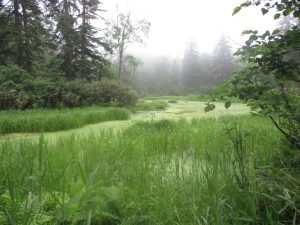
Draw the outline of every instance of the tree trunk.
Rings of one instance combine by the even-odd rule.
[[[68,16],[67,19],[67,21],[65,21],[60,25],[64,26],[62,30],[62,35],[65,42],[65,43],[63,47],[63,70],[65,73],[67,78],[71,79],[72,78],[73,78],[72,70],[73,50],[73,43],[72,45],[70,30],[73,29],[73,24],[70,23],[70,5],[68,1],[69,0],[63,0],[63,7],[62,11],[64,15],[64,16]]]
[[[119,46],[119,58],[118,73],[118,78],[120,83],[121,81],[121,77],[122,69],[123,61],[124,47],[124,43],[125,39],[124,41],[125,35],[125,30],[123,27],[122,34]]]
[[[30,36],[28,26],[28,19],[27,6],[27,2],[23,0],[21,2],[23,20],[24,38],[24,51],[25,57],[23,57],[22,64],[24,65],[24,69],[29,72],[33,71],[32,70],[32,64],[33,58],[32,51],[29,40],[30,38]]]
[[[81,78],[83,78],[85,76],[84,71],[84,65],[86,50],[86,17],[86,0],[83,0],[82,3],[82,19],[81,36],[81,57],[80,74]]]
[[[16,64],[20,66],[22,66],[22,61],[23,57],[22,50],[23,49],[22,36],[21,37],[22,31],[21,33],[22,25],[21,16],[19,12],[20,7],[20,3],[19,0],[14,0],[14,11],[13,11],[15,23],[15,31],[16,45],[15,50]]]

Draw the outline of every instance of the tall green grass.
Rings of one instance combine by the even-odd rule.
[[[138,101],[135,106],[130,107],[131,111],[135,112],[138,111],[148,111],[163,110],[167,108],[169,104],[165,101],[157,101],[159,100],[148,101],[140,100],[142,101]]]
[[[86,108],[63,109],[45,109],[37,110],[15,111],[11,110],[7,111],[0,111],[0,134],[14,133],[21,132],[40,132],[55,131],[72,129],[81,127],[85,125],[90,124],[111,120],[126,120],[130,118],[130,113],[128,110],[120,108],[90,107],[84,107]]]
[[[95,224],[99,225],[118,224],[126,225],[139,224],[160,224],[164,225],[177,224],[187,225],[204,224],[294,224],[299,224],[297,209],[299,202],[297,198],[297,181],[285,170],[278,171],[272,168],[274,157],[280,153],[279,144],[280,135],[269,121],[258,117],[243,116],[239,117],[230,117],[195,119],[190,122],[183,120],[177,121],[139,122],[122,132],[115,134],[111,131],[83,136],[66,136],[53,144],[47,143],[42,136],[38,143],[29,141],[12,142],[7,141],[0,144],[0,224]]]

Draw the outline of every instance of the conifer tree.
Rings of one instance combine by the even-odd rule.
[[[104,42],[103,38],[97,37],[97,33],[98,31],[96,27],[92,25],[92,20],[96,19],[98,18],[97,14],[101,11],[99,7],[101,3],[99,0],[80,0],[82,11],[80,14],[81,24],[79,28],[80,48],[78,52],[79,53],[77,61],[77,65],[79,73],[78,76],[82,78],[92,79],[96,77],[98,73],[99,69],[103,68],[107,62],[99,50],[101,46],[103,50],[108,50],[108,45]]]
[[[49,0],[46,4],[47,11],[48,11],[47,15],[51,24],[54,29],[52,32],[53,39],[57,49],[58,57],[62,60],[61,67],[62,70],[65,74],[66,78],[71,79],[75,79],[75,60],[78,56],[79,36],[77,29],[76,31],[77,20],[78,14],[79,16],[78,0]]]
[[[1,16],[0,47],[0,54],[1,64],[14,63],[26,70],[26,71],[31,72],[35,60],[41,57],[41,53],[43,49],[42,40],[45,34],[45,30],[43,26],[42,13],[40,6],[40,0],[11,0],[4,5],[2,0],[0,5],[1,13],[0,18]]]
[[[213,53],[212,60],[212,69],[214,84],[220,84],[224,83],[227,78],[228,78],[231,71],[235,68],[233,62],[233,55],[231,49],[231,47],[228,42],[224,34],[223,34],[219,40],[217,44]]]
[[[182,80],[185,87],[188,91],[193,91],[197,90],[200,86],[201,85],[200,74],[200,54],[198,50],[197,43],[192,41],[187,44],[184,54],[184,56],[182,64]]]

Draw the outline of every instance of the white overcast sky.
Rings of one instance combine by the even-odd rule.
[[[261,12],[259,7],[253,7],[244,9],[234,16],[231,15],[234,8],[244,1],[242,0],[102,0],[103,3],[102,8],[108,11],[101,14],[106,18],[116,18],[116,6],[117,4],[120,12],[130,12],[133,18],[138,19],[146,19],[151,22],[151,27],[149,37],[146,41],[146,48],[142,45],[136,45],[129,48],[129,52],[132,53],[147,55],[166,55],[176,57],[181,57],[187,42],[192,39],[197,41],[200,52],[211,52],[222,33],[234,40],[242,44],[244,39],[240,36],[242,31],[248,29],[263,31],[268,29],[271,30],[275,28],[275,23],[272,15],[268,15],[262,16]],[[237,48],[237,45],[231,42],[233,48]]]

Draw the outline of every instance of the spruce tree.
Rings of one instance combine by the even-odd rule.
[[[79,16],[78,0],[49,0],[46,4],[47,14],[48,20],[51,25],[53,29],[52,34],[52,38],[56,47],[58,57],[62,60],[61,68],[64,73],[66,78],[71,79],[75,79],[75,60],[78,54],[79,38],[78,33],[76,29],[78,14]]]
[[[224,83],[227,78],[228,78],[230,73],[235,67],[233,63],[233,55],[231,49],[231,47],[228,42],[224,34],[223,34],[219,40],[217,44],[213,53],[212,59],[212,63],[213,83],[216,84],[220,84]]]
[[[200,72],[200,54],[198,50],[197,43],[195,42],[189,42],[186,47],[182,64],[182,80],[186,90],[189,92],[198,90],[201,85]]]
[[[26,71],[31,72],[35,60],[41,57],[42,49],[43,51],[42,39],[45,34],[45,30],[43,26],[42,13],[40,6],[40,0],[10,0],[4,5],[2,0],[0,5],[1,9],[0,22],[1,27],[0,36],[0,54],[1,64],[14,63],[26,70]]]
[[[99,8],[101,2],[97,0],[80,0],[82,10],[80,14],[81,24],[79,27],[80,48],[78,52],[78,56],[77,63],[76,67],[78,68],[78,77],[82,78],[91,79],[96,78],[99,71],[104,67],[107,62],[98,49],[102,48],[102,50],[109,50],[107,45],[102,38],[97,37],[98,29],[92,25],[92,20],[96,19],[98,18],[97,14],[101,11]]]

